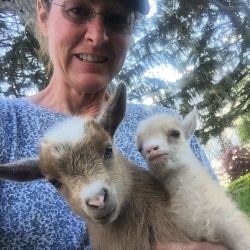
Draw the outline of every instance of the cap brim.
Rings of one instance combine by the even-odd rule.
[[[142,14],[145,15],[147,15],[149,12],[150,7],[149,4],[148,0],[134,0],[135,2],[136,7],[135,5],[136,11],[137,11]]]
[[[128,6],[133,10],[144,15],[147,15],[149,12],[150,7],[149,4],[148,0],[121,0],[124,4]]]

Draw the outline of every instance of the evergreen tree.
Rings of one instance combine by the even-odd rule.
[[[147,31],[145,36],[134,44],[128,63],[119,78],[127,81],[133,90],[133,97],[141,98],[149,93],[154,93],[154,100],[165,106],[174,106],[183,113],[187,113],[193,104],[198,104],[204,128],[198,132],[204,143],[212,136],[219,135],[225,127],[231,126],[236,118],[249,112],[250,104],[249,100],[250,94],[250,69],[249,65],[250,47],[250,10],[247,0],[210,0],[206,1],[200,0],[187,1],[183,0],[158,0],[158,12],[152,19],[141,28]],[[159,84],[158,78],[146,78],[142,75],[151,67],[159,64],[170,64],[181,73],[182,78],[173,83]]]
[[[236,126],[238,130],[241,143],[246,147],[248,147],[250,150],[250,112],[248,112],[245,116],[241,117],[237,123],[236,123],[237,125]]]
[[[133,42],[124,68],[114,82],[125,81],[129,87],[129,99],[141,101],[147,96],[152,96],[154,102],[177,109],[183,114],[188,112],[193,104],[197,104],[201,115],[203,127],[198,133],[204,143],[212,136],[218,135],[238,117],[245,115],[249,112],[250,78],[249,58],[250,54],[250,9],[247,0],[157,0],[157,12],[150,18],[143,18],[139,20],[135,30],[136,35]],[[7,13],[6,8],[2,12],[0,7],[0,46],[6,51],[1,55],[0,70],[0,81],[10,86],[6,89],[1,88],[0,91],[5,94],[19,96],[24,94],[24,90],[36,85],[39,90],[46,85],[47,78],[43,65],[37,61],[37,53],[38,45],[32,36],[33,30],[35,1],[29,0],[24,4],[19,0],[9,2],[12,7],[8,7],[11,13],[16,10],[22,21],[27,20],[27,16],[31,17],[27,25],[28,31],[22,31],[18,36],[14,31],[9,32],[10,27],[6,24],[10,19],[6,17]],[[175,81],[170,80],[171,76],[149,75],[149,70],[161,65],[174,68],[181,76]],[[2,34],[11,34],[12,38],[8,42],[12,49],[4,47],[6,42]]]

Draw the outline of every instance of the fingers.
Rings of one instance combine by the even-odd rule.
[[[204,242],[193,242],[191,243],[173,243],[161,244],[157,244],[155,250],[228,250],[228,248],[224,247],[225,246],[210,243]]]

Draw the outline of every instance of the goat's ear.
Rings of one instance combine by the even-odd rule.
[[[120,83],[117,88],[114,95],[113,95],[108,103],[106,108],[99,119],[100,122],[108,133],[109,133],[112,138],[117,128],[124,117],[126,110],[126,86],[124,83]]]
[[[191,112],[188,113],[184,118],[183,122],[184,132],[187,139],[191,137],[194,133],[197,127],[198,113],[197,107],[195,106],[194,106]]]
[[[1,164],[0,167],[0,178],[3,179],[11,180],[21,182],[32,181],[38,179],[45,178],[41,172],[39,168],[39,159],[37,158],[29,158],[31,159],[26,159],[13,162],[5,164]]]
[[[65,154],[65,150],[63,144],[57,143],[59,144],[53,144],[46,140],[42,140],[40,144],[40,151],[48,153],[56,159],[60,159],[61,156]]]

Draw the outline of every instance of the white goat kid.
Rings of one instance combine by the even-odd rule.
[[[195,240],[205,240],[211,242],[216,242],[226,245],[229,249],[238,250],[250,250],[250,224],[246,216],[238,210],[235,203],[227,196],[222,188],[215,182],[211,178],[205,169],[197,159],[191,149],[189,139],[193,134],[196,128],[197,114],[196,108],[195,108],[181,121],[176,117],[164,114],[157,114],[141,122],[138,127],[136,140],[138,149],[148,164],[149,170],[154,177],[159,180],[170,195],[170,209],[173,213],[176,222],[190,239]]]
[[[153,249],[155,242],[188,242],[189,240],[177,226],[171,217],[172,213],[168,209],[169,197],[166,191],[147,171],[135,166],[121,156],[113,143],[113,136],[125,113],[126,105],[126,89],[124,85],[119,85],[116,93],[108,105],[106,110],[98,121],[93,119],[72,118],[46,133],[41,142],[39,160],[31,159],[0,165],[0,178],[18,181],[28,181],[46,177],[66,199],[73,210],[82,217],[86,219],[90,238],[93,248],[99,250],[148,250]]]

